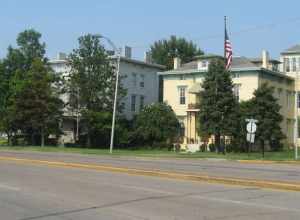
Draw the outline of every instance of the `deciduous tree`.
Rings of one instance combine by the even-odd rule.
[[[135,123],[135,132],[136,136],[141,137],[144,143],[149,143],[152,145],[155,143],[171,141],[179,135],[179,131],[180,125],[176,116],[174,112],[170,106],[164,103],[158,103],[146,106],[145,106],[141,112],[137,116]]]
[[[195,56],[204,54],[203,53],[203,51],[197,47],[197,45],[191,41],[188,41],[184,38],[179,38],[175,36],[172,36],[168,39],[160,40],[153,43],[151,47],[151,52],[152,58],[154,62],[166,66],[168,70],[173,68],[173,61],[174,57],[179,57],[184,62],[188,62],[192,60]]]
[[[87,133],[87,146],[91,146],[91,138],[96,130],[93,128],[99,128],[99,126],[107,126],[106,124],[98,125],[96,126],[94,122],[106,115],[105,112],[112,112],[113,106],[114,94],[116,78],[114,60],[109,57],[107,52],[101,43],[99,37],[95,35],[88,34],[79,38],[79,48],[74,50],[69,57],[69,64],[71,68],[69,88],[70,96],[70,107],[74,109],[79,108],[79,111],[82,116],[82,120],[85,124]],[[122,83],[120,83],[118,93],[118,111],[121,112],[122,108],[122,103],[119,101],[125,96],[125,91],[122,87]],[[99,112],[103,113],[100,118]]]

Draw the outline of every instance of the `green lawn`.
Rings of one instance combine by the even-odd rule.
[[[126,156],[145,157],[168,158],[216,158],[234,160],[261,160],[262,157],[261,153],[251,153],[249,157],[247,153],[229,153],[225,155],[209,152],[199,152],[194,154],[184,153],[177,153],[172,151],[162,150],[123,150],[117,149],[113,151],[113,156]],[[75,153],[83,154],[104,155],[109,155],[109,150],[103,149],[95,149],[79,148],[47,147],[8,147],[0,146],[0,150],[32,151],[39,152],[52,152]],[[266,152],[264,160],[285,161],[294,160],[294,150],[287,150],[282,152]]]

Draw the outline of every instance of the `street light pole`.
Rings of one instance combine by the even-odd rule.
[[[95,35],[99,38],[102,38],[106,40],[111,45],[117,56],[116,73],[116,79],[114,97],[113,110],[113,114],[111,132],[110,149],[110,153],[111,155],[113,151],[114,141],[115,122],[117,105],[118,92],[119,80],[120,67],[121,55],[121,49],[118,49],[112,41],[108,38],[102,35]]]
[[[294,135],[295,147],[294,145],[295,149],[295,160],[298,160],[298,135],[299,131],[298,124],[299,123],[298,120],[298,101],[299,103],[298,96],[298,91],[296,91],[295,94],[295,108],[296,106],[295,113],[296,114],[295,121]],[[297,75],[296,77],[298,77]]]
[[[120,67],[121,53],[120,49],[116,51],[117,53],[117,64],[116,77],[115,90],[114,99],[113,112],[112,125],[111,132],[110,149],[110,153],[112,154],[114,142],[114,138],[115,122],[116,113],[117,103],[118,90],[119,78]]]

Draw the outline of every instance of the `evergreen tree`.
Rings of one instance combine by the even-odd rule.
[[[9,109],[15,116],[16,122],[18,126],[23,132],[23,133],[30,132],[29,136],[32,136],[31,144],[35,143],[34,139],[37,134],[40,138],[41,142],[41,146],[44,146],[46,137],[50,134],[59,134],[59,123],[62,117],[63,102],[59,97],[60,93],[57,92],[57,88],[54,88],[55,82],[57,78],[48,66],[44,64],[42,60],[36,58],[32,63],[31,67],[28,72],[25,79],[21,79],[17,76],[15,79],[16,84],[18,85],[12,97],[11,105]]]
[[[1,92],[0,101],[1,106],[0,111],[0,118],[1,130],[7,134],[9,140],[9,144],[11,144],[11,139],[14,134],[20,129],[16,123],[16,115],[14,115],[12,109],[14,108],[13,103],[13,97],[16,92],[21,86],[26,77],[27,73],[29,70],[34,59],[37,58],[42,59],[45,64],[47,60],[44,58],[45,52],[45,43],[40,43],[41,34],[32,29],[30,29],[22,32],[18,35],[17,40],[17,49],[9,46],[7,56],[3,60],[2,64],[3,68],[0,72],[0,76],[1,80],[0,87]]]
[[[208,71],[202,84],[203,91],[200,94],[201,106],[199,114],[199,124],[198,129],[201,136],[214,135],[215,139],[215,143],[218,148],[220,147],[220,141],[221,135],[224,139],[226,135],[227,136],[232,137],[235,133],[236,129],[238,125],[238,103],[236,98],[233,93],[233,84],[230,73],[225,69],[225,62],[221,59],[213,59],[210,63]]]
[[[251,101],[252,105],[250,108],[250,111],[253,117],[258,121],[256,135],[256,139],[259,141],[263,154],[265,149],[265,143],[268,141],[270,145],[273,150],[279,150],[281,147],[280,141],[285,137],[281,130],[280,123],[282,122],[283,118],[280,112],[280,106],[277,102],[277,99],[273,96],[274,88],[267,85],[267,83],[263,83],[254,93],[254,97]]]
[[[107,116],[106,112],[112,112],[116,77],[113,62],[108,56],[107,52],[97,36],[89,34],[79,38],[79,48],[74,50],[72,54],[70,55],[69,64],[71,68],[69,88],[70,96],[70,105],[71,109],[79,110],[82,117],[82,122],[85,122],[85,125],[87,133],[87,146],[91,146],[91,137],[96,133],[95,128],[99,128],[100,125],[94,124],[98,121],[107,122]],[[118,98],[118,110],[120,113],[122,109],[122,105],[120,101],[125,95],[125,91],[122,87],[121,83],[119,83]],[[103,116],[98,115],[102,112]],[[109,125],[101,125],[105,127]]]

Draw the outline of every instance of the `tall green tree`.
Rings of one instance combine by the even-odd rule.
[[[44,146],[46,137],[50,134],[59,134],[59,124],[62,117],[63,103],[59,97],[60,93],[57,92],[57,88],[54,88],[55,82],[58,79],[48,66],[44,62],[37,57],[32,63],[25,79],[15,79],[20,81],[12,98],[12,106],[8,109],[15,114],[16,122],[18,126],[24,133],[29,131],[30,132],[29,136],[33,138],[37,135],[40,137],[41,146]],[[32,145],[35,141],[32,139]]]
[[[20,33],[17,38],[17,43],[19,52],[22,54],[24,61],[24,70],[28,70],[35,59],[38,58],[43,59],[43,61],[46,61],[45,55],[46,49],[46,44],[43,42],[41,42],[41,37],[42,37],[41,33],[40,33],[33,29],[29,29]]]
[[[107,116],[106,112],[112,112],[113,106],[114,94],[116,78],[114,63],[114,60],[110,59],[107,52],[101,43],[99,37],[89,34],[79,38],[79,48],[74,50],[69,57],[69,64],[71,68],[69,88],[70,96],[70,108],[79,110],[82,117],[82,120],[85,124],[87,136],[87,146],[91,146],[91,138],[95,132],[95,128],[100,128],[94,124],[97,120],[101,122],[106,121]],[[122,105],[120,101],[124,96],[126,91],[122,87],[122,83],[120,83],[118,93],[118,110],[120,113],[122,109]],[[98,115],[103,112],[103,117]],[[106,124],[101,126],[107,126]]]
[[[273,96],[274,92],[274,88],[270,86],[269,87],[267,83],[263,83],[258,89],[254,91],[254,96],[252,100],[250,100],[251,104],[248,111],[252,116],[254,118],[258,121],[256,135],[256,139],[259,143],[262,151],[264,154],[265,146],[266,142],[268,142],[273,150],[279,150],[281,147],[281,140],[285,138],[284,134],[282,132],[280,125],[284,117],[280,113],[280,106],[277,101],[277,99]]]
[[[146,106],[145,106],[142,111],[138,114],[134,124],[135,134],[136,137],[141,137],[142,143],[146,144],[147,143],[152,145],[155,143],[165,142],[174,140],[179,134],[180,125],[178,120],[174,112],[170,106],[164,103],[158,103]]]
[[[198,127],[200,135],[203,136],[214,135],[215,139],[215,143],[217,147],[220,147],[220,140],[221,136],[233,136],[238,125],[238,102],[236,98],[233,93],[233,83],[229,72],[225,69],[225,65],[223,59],[213,59],[209,65],[208,71],[202,84],[203,91],[200,94],[201,106],[199,114],[199,125]]]
[[[151,47],[151,52],[152,58],[154,62],[163,65],[167,66],[167,70],[173,69],[173,60],[175,57],[179,57],[184,62],[188,62],[192,60],[195,56],[204,54],[203,53],[203,51],[197,47],[197,45],[191,41],[188,41],[184,38],[179,38],[175,36],[171,36],[169,39],[165,39],[154,42],[152,46]]]
[[[12,110],[13,98],[12,98],[16,91],[21,86],[23,79],[24,81],[34,59],[36,58],[43,59],[43,62],[46,62],[45,56],[45,43],[40,43],[41,34],[32,29],[30,29],[22,32],[18,35],[17,40],[17,49],[10,46],[8,48],[7,56],[3,60],[2,64],[3,68],[0,72],[1,83],[0,84],[1,95],[0,100],[1,104],[0,115],[2,115],[0,118],[1,130],[7,133],[9,140],[10,145],[11,143],[11,138],[15,132],[19,129],[16,124],[15,117]]]

